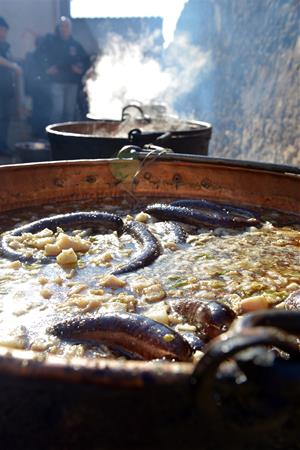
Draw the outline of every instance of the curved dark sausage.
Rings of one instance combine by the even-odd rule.
[[[60,323],[53,326],[48,331],[63,339],[70,339],[78,341],[89,341],[107,345],[109,347],[115,348],[128,354],[129,353],[143,359],[148,360],[159,358],[174,359],[180,361],[186,361],[190,359],[192,352],[191,347],[181,335],[169,327],[144,316],[138,314],[120,313],[113,313],[109,314],[104,314],[98,317],[78,319]]]

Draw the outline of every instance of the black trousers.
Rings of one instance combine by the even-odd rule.
[[[7,138],[11,112],[11,98],[0,94],[0,153],[3,152],[7,151]]]

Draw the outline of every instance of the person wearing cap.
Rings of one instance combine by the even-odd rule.
[[[78,92],[82,77],[89,66],[89,57],[80,43],[73,38],[72,33],[72,24],[70,19],[63,16],[59,21],[54,34],[47,35],[40,46],[39,50],[46,73],[50,82],[50,85],[52,105],[51,122],[55,123],[71,121],[75,120]]]
[[[21,77],[22,71],[19,65],[12,61],[10,54],[10,46],[7,41],[7,34],[9,29],[9,25],[3,17],[0,17],[0,155],[10,156],[10,152],[7,143],[7,138],[11,112],[11,102],[16,92],[17,77]]]

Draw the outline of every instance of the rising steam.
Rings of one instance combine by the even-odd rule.
[[[135,100],[144,104],[157,103],[165,103],[168,107],[168,111],[172,112],[174,103],[178,97],[192,90],[202,73],[209,65],[209,54],[203,52],[197,47],[190,44],[185,36],[181,36],[166,49],[152,47],[156,39],[153,35],[141,42],[126,42],[118,35],[110,35],[109,42],[104,54],[96,60],[92,74],[86,81],[86,89],[88,97],[90,114],[99,118],[107,118],[120,119],[122,107]]]

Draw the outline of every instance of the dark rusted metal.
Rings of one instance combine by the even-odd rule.
[[[232,329],[236,332],[250,328],[257,327],[274,327],[279,328],[287,332],[292,333],[296,335],[300,335],[300,311],[289,311],[281,310],[272,309],[268,310],[264,310],[251,313],[242,316],[233,323]]]
[[[283,330],[299,334],[300,328],[300,313],[280,311],[262,311],[245,315],[234,323],[228,332],[211,341],[204,349],[204,355],[195,369],[192,379],[192,389],[195,393],[200,411],[205,411],[206,423],[208,427],[212,429],[212,423],[221,430],[231,431],[235,435],[248,435],[251,441],[253,433],[267,433],[283,426],[289,418],[295,404],[291,400],[294,394],[294,399],[299,405],[300,354],[299,339]],[[235,358],[236,363],[231,371],[234,379],[234,371],[238,368],[235,380],[236,392],[240,391],[239,401],[230,406],[226,406],[225,396],[221,395],[216,402],[216,377],[221,365],[228,362],[230,358]],[[253,448],[260,448],[258,441]],[[241,388],[240,384],[245,384],[246,389]],[[282,448],[288,448],[288,444],[284,444]],[[278,356],[278,351],[285,352]],[[245,406],[247,410],[246,415],[244,410]],[[245,378],[242,382],[237,380]],[[295,442],[295,436],[291,439]]]

